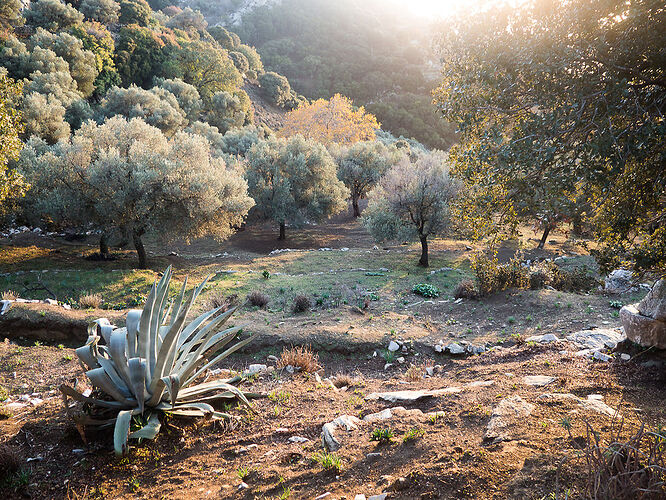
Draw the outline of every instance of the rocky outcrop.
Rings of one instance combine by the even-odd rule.
[[[666,349],[666,281],[662,279],[658,281],[642,301],[637,304],[624,306],[620,312],[620,318],[628,339],[645,347],[655,347],[661,349]]]

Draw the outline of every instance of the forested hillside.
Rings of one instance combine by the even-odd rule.
[[[397,136],[413,137],[431,147],[446,149],[455,141],[454,127],[437,115],[432,103],[431,91],[436,85],[438,70],[432,65],[437,58],[431,48],[432,28],[425,20],[410,17],[405,8],[397,9],[388,2],[344,0],[333,2],[322,0],[285,0],[279,3],[258,7],[243,15],[241,23],[230,27],[245,42],[256,47],[261,55],[266,68],[285,75],[296,90],[309,98],[329,97],[336,93],[347,95],[376,115],[384,128]]]

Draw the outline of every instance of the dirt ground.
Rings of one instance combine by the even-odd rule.
[[[663,354],[634,350],[631,361],[598,362],[575,356],[572,344],[561,342],[545,345],[523,342],[529,336],[551,333],[560,338],[584,328],[618,328],[617,303],[635,302],[644,291],[613,297],[602,292],[572,293],[549,290],[508,290],[480,300],[453,300],[453,286],[470,275],[468,260],[476,245],[466,241],[436,240],[431,243],[433,266],[428,271],[415,266],[418,247],[405,245],[376,248],[358,222],[345,213],[327,224],[290,230],[288,242],[277,242],[275,229],[269,225],[249,227],[222,244],[210,240],[162,245],[148,240],[152,270],[134,271],[132,251],[115,250],[116,260],[109,262],[86,260],[95,250],[95,238],[73,242],[26,233],[0,242],[0,268],[7,287],[33,289],[36,283],[46,284],[63,297],[77,297],[81,290],[97,291],[113,310],[67,308],[42,304],[16,304],[0,321],[0,374],[0,401],[0,444],[16,451],[22,470],[3,485],[6,498],[315,498],[328,492],[330,500],[387,493],[388,498],[418,498],[541,499],[585,496],[587,472],[580,450],[586,439],[586,422],[603,437],[609,435],[616,418],[584,407],[587,396],[600,397],[623,418],[627,435],[642,422],[651,427],[666,423],[666,376]],[[173,264],[179,281],[189,273],[195,281],[212,272],[216,275],[202,300],[204,308],[218,295],[243,294],[259,289],[271,298],[268,308],[246,307],[236,318],[257,336],[252,344],[218,368],[242,371],[251,363],[263,363],[292,345],[309,345],[320,355],[320,379],[346,374],[353,385],[336,391],[313,375],[278,371],[248,380],[244,388],[267,396],[252,402],[254,411],[233,408],[234,425],[176,420],[166,421],[157,441],[135,444],[126,458],[113,457],[110,433],[88,434],[85,443],[66,415],[57,390],[61,383],[86,383],[73,351],[85,337],[89,319],[105,316],[122,327],[129,294],[139,304],[150,283],[167,264]],[[323,425],[342,415],[364,417],[400,405],[390,420],[361,423],[355,431],[341,433],[342,448],[334,454],[340,470],[325,469],[317,460],[323,450],[320,437]],[[510,242],[500,250],[503,261],[521,247],[528,258],[576,254],[574,261],[590,262],[576,241],[557,233],[544,251],[534,251],[536,235],[525,230],[520,241]],[[486,439],[486,429],[500,403],[517,398],[534,407],[529,416],[512,420],[502,442]],[[365,398],[375,392],[447,388],[457,391],[407,404]],[[466,342],[489,349],[482,355],[458,358],[436,353],[433,347],[439,342]],[[404,363],[384,369],[387,344],[394,339],[405,343]],[[412,293],[412,286],[422,281],[440,286],[442,296],[427,300]],[[291,312],[291,300],[301,292],[312,298],[312,309],[303,315]],[[390,429],[394,436],[387,445],[371,441],[371,433],[378,428]],[[542,388],[525,384],[524,376],[553,376],[555,380]],[[549,392],[575,395],[561,400],[538,399]],[[299,251],[267,255],[280,247]],[[308,439],[302,443],[289,443],[293,435]],[[571,422],[571,436],[562,422]]]

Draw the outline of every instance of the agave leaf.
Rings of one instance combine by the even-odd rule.
[[[175,365],[174,365],[176,369],[180,368],[188,358],[191,351],[194,348],[201,342],[201,334],[196,332],[200,326],[206,321],[220,312],[223,307],[220,307],[203,314],[191,322],[181,333],[178,342],[178,352]],[[222,314],[222,316],[226,315],[228,311]]]
[[[165,271],[158,283],[154,307],[152,311],[149,330],[150,334],[148,348],[148,354],[146,361],[148,366],[146,382],[150,383],[152,378],[152,374],[155,368],[158,348],[159,334],[167,294],[171,277],[171,265]]]
[[[174,325],[173,324],[180,313],[185,294],[188,279],[187,275],[183,282],[183,284],[178,296],[172,306],[171,313],[171,318],[169,322],[170,325]]]
[[[114,409],[119,409],[134,408],[136,405],[136,401],[129,400],[131,404],[127,405],[117,401],[109,401],[101,400],[85,396],[71,387],[63,383],[60,387],[61,392],[77,401],[94,405],[105,408]]]
[[[190,377],[183,383],[183,387],[186,387],[193,381],[202,373],[207,369],[235,352],[251,342],[255,338],[253,336],[239,342],[211,360],[202,367],[200,368]],[[178,375],[182,378],[181,379],[188,375],[182,373]]]
[[[132,410],[123,410],[118,413],[114,430],[114,449],[117,456],[122,456],[126,454],[128,450],[128,439],[131,421],[133,414]]]
[[[130,434],[129,435],[129,439],[147,439],[154,440],[161,428],[161,424],[157,413],[151,413],[147,423],[140,429]]]
[[[224,337],[218,343],[222,346],[232,340],[234,335],[243,328],[242,326],[234,327],[214,335],[215,328],[227,319],[224,319],[219,322],[215,320],[211,321],[196,337],[201,337],[198,341],[198,346],[193,355],[188,356],[184,363],[177,369],[181,378],[187,377],[196,367],[202,360],[205,361],[205,354],[216,345],[208,342],[213,338]]]
[[[137,339],[138,329],[142,313],[142,310],[130,310],[127,314],[126,320],[127,338],[128,351],[127,356],[130,357],[136,357],[137,351]]]
[[[122,393],[115,385],[109,377],[104,368],[95,368],[95,369],[87,371],[86,374],[94,386],[100,389],[117,401],[129,406],[131,404],[131,400]]]
[[[115,368],[114,363],[110,359],[99,357],[98,360],[99,363],[117,389],[127,398],[132,398],[132,393],[129,387],[118,373]]]
[[[155,305],[157,289],[157,283],[154,283],[148,296],[140,319],[138,335],[138,357],[145,359],[147,359],[149,355],[150,325],[153,310]]]
[[[194,293],[193,291],[185,306],[181,309],[177,318],[172,322],[168,332],[165,336],[158,352],[157,361],[154,372],[154,376],[149,390],[154,393],[157,381],[163,378],[166,373],[172,369],[175,356],[176,344],[180,331],[194,299]]]
[[[145,398],[145,373],[146,365],[145,360],[138,358],[130,358],[128,361],[128,366],[132,390],[137,401],[139,412],[143,414]]]
[[[85,370],[89,370],[101,367],[97,361],[97,343],[100,337],[96,335],[90,335],[85,345],[76,349],[75,353],[79,359]]]
[[[129,371],[127,354],[128,348],[128,333],[122,329],[117,329],[112,333],[109,348],[109,352],[114,365],[116,369],[128,388],[132,387]]]

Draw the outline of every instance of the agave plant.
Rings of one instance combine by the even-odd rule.
[[[241,333],[241,326],[220,329],[238,307],[225,311],[223,306],[202,314],[185,327],[185,321],[190,309],[209,279],[186,293],[187,277],[180,292],[172,304],[168,304],[168,293],[172,272],[170,266],[158,282],[154,282],[143,310],[128,311],[125,328],[116,328],[103,318],[97,320],[89,326],[87,343],[75,351],[88,378],[96,390],[93,394],[84,394],[67,385],[61,387],[67,411],[75,420],[80,429],[87,424],[103,427],[114,425],[114,447],[117,455],[124,455],[128,449],[128,439],[155,439],[160,429],[160,413],[167,412],[171,415],[217,419],[231,419],[230,415],[216,411],[210,403],[214,401],[236,399],[249,406],[248,398],[256,395],[243,393],[235,385],[242,380],[242,376],[197,384],[193,384],[207,369],[249,343],[252,337],[239,341],[225,349]],[[83,404],[87,412],[77,412],[69,405],[69,397]],[[130,433],[133,421],[140,424],[139,428]]]

